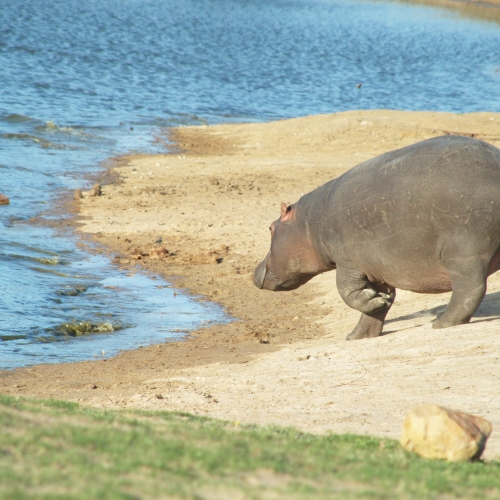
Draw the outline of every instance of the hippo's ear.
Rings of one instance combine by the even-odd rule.
[[[292,207],[291,205],[287,206],[283,201],[281,204],[281,214],[280,221],[282,222],[286,222],[292,219]]]

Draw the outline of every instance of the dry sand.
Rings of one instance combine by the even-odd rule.
[[[103,187],[103,196],[91,198],[87,192],[79,203],[80,231],[103,243],[120,267],[132,269],[138,266],[174,282],[177,286],[223,305],[238,320],[226,325],[213,325],[193,333],[186,341],[167,343],[127,352],[113,359],[61,365],[46,365],[0,373],[0,393],[72,400],[99,407],[179,410],[242,422],[287,424],[311,432],[365,433],[398,438],[405,412],[423,402],[435,403],[486,417],[495,426],[485,457],[500,457],[500,275],[490,277],[488,295],[470,324],[436,331],[429,324],[447,302],[449,295],[421,295],[400,291],[386,324],[384,337],[348,342],[344,340],[360,316],[343,303],[335,288],[335,272],[325,273],[294,292],[275,293],[256,289],[252,282],[253,269],[267,252],[269,244],[268,224],[278,217],[280,201],[294,202],[302,195],[366,159],[427,138],[452,133],[474,136],[500,147],[500,113],[458,114],[385,111],[349,112],[259,124],[239,124],[174,129],[169,133],[180,149],[174,154],[121,158],[111,167],[119,180]],[[154,244],[159,235],[164,239],[162,245]]]

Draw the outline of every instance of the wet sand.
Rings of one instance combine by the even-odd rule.
[[[185,341],[167,343],[126,352],[113,359],[61,365],[44,365],[0,373],[0,392],[42,398],[65,399],[99,407],[179,410],[242,422],[287,424],[310,432],[351,432],[398,438],[404,413],[425,401],[480,415],[493,422],[494,429],[486,454],[489,459],[500,454],[500,275],[490,277],[488,294],[471,324],[437,331],[429,324],[447,303],[449,295],[420,295],[401,291],[387,321],[384,337],[351,342],[343,340],[356,324],[359,314],[345,306],[335,288],[335,271],[319,276],[295,292],[277,293],[259,290],[252,284],[253,269],[269,250],[268,224],[278,217],[280,201],[294,202],[302,195],[368,158],[432,137],[452,133],[474,136],[500,147],[500,113],[455,114],[380,110],[348,112],[264,123],[177,128],[168,132],[178,149],[174,154],[120,158],[112,166],[108,184],[103,185],[102,196],[91,197],[87,191],[75,204],[81,236],[99,241],[118,267],[133,270],[139,267],[168,280],[189,293],[221,304],[236,320],[226,325],[210,325],[191,334]]]

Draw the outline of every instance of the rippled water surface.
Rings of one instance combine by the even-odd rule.
[[[399,3],[313,0],[176,0],[24,0],[20,2],[2,2],[0,9],[0,190],[11,199],[11,205],[0,207],[0,275],[3,283],[0,304],[0,367],[7,368],[42,362],[61,362],[111,355],[121,350],[178,336],[205,321],[225,320],[221,310],[173,293],[166,283],[138,274],[128,276],[113,268],[105,258],[84,254],[71,238],[57,235],[49,228],[25,223],[32,217],[59,218],[52,212],[57,194],[82,186],[105,158],[133,151],[159,152],[154,136],[164,127],[181,124],[265,120],[353,109],[419,109],[460,112],[500,110],[500,25],[493,21],[467,19],[452,11]]]

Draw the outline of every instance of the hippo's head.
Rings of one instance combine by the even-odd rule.
[[[297,212],[297,204],[288,206],[282,202],[281,207],[281,217],[270,225],[271,239],[271,249],[265,258],[256,269],[254,275],[254,283],[258,288],[276,291],[284,291],[296,289],[318,274],[332,268],[321,263],[320,258],[313,245],[306,223],[300,221]]]

